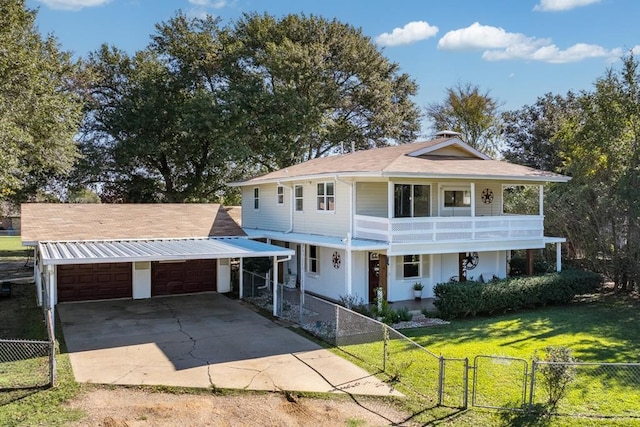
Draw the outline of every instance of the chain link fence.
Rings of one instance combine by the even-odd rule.
[[[476,356],[471,366],[467,358],[447,358],[436,355],[387,325],[337,304],[278,284],[277,307],[276,312],[279,318],[295,323],[312,335],[343,351],[347,356],[396,389],[405,400],[404,405],[417,413],[427,408],[438,406],[454,408],[479,407],[483,408],[522,411],[533,405],[546,404],[548,394],[544,379],[545,368],[560,364],[545,362],[530,362],[525,359],[501,356]],[[608,363],[571,363],[564,366],[574,372],[573,379],[567,387],[567,394],[555,408],[557,414],[598,417],[621,417],[640,418],[640,364]],[[247,300],[273,314],[273,297],[267,280],[245,281],[244,295]],[[400,425],[408,420],[391,420]],[[371,395],[377,395],[376,390],[371,390]]]
[[[552,382],[554,377],[562,377],[569,378],[566,387],[566,395],[560,400],[555,408],[555,414],[577,416],[620,417],[640,418],[640,363],[566,363],[533,361],[532,366],[532,379],[530,395],[530,401],[531,405],[547,403],[553,390]]]
[[[524,359],[502,356],[475,356],[473,366],[472,406],[495,409],[521,410],[527,402],[529,371],[528,361]]]

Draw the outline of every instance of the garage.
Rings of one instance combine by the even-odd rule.
[[[131,263],[103,263],[101,264],[81,264],[61,265],[57,268],[58,302],[69,302],[123,298],[132,298],[132,270]]]
[[[151,289],[151,296],[170,295],[211,291],[216,291],[216,260],[212,259],[206,259],[204,260],[190,260],[174,262],[153,262],[151,265],[152,272]]]

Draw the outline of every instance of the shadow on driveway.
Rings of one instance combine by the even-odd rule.
[[[261,390],[278,390],[324,392],[340,392],[348,390],[350,394],[383,395],[399,395],[396,391],[359,368],[316,344],[256,313],[239,302],[215,293],[153,298],[142,300],[114,300],[95,302],[60,304],[58,309],[76,381],[110,384],[144,384],[195,387],[210,387]]]

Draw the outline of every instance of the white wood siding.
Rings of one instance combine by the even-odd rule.
[[[318,273],[312,273],[307,271],[308,268],[306,259],[304,268],[306,277],[305,284],[305,290],[336,300],[347,294],[345,276],[345,254],[343,250],[338,250],[330,248],[318,247],[319,259],[319,269]],[[334,252],[338,252],[342,261],[337,269],[333,265],[332,260]],[[309,251],[308,247],[306,253],[308,258]]]
[[[290,226],[290,218],[291,192],[288,188],[284,187],[284,202],[281,206],[277,204],[277,184],[267,184],[269,185],[251,186],[243,187],[242,192],[242,216],[243,220],[242,224],[244,228],[263,229],[277,231],[287,231]],[[258,187],[260,191],[259,200],[259,210],[254,210],[254,188]]]
[[[475,198],[476,216],[496,216],[501,215],[502,199],[502,183],[494,181],[477,181],[475,184]],[[482,192],[486,189],[490,189],[493,193],[493,199],[492,203],[485,203],[482,199]]]
[[[350,217],[351,213],[350,198],[351,186],[339,181],[327,180],[307,182],[297,184],[303,185],[303,211],[295,211],[293,232],[338,237],[345,237],[350,230]],[[317,210],[317,184],[321,182],[333,182],[335,194],[335,211],[321,211]]]
[[[388,203],[387,190],[388,186],[387,182],[358,182],[356,185],[356,212],[360,215],[364,215],[387,218],[388,217]]]

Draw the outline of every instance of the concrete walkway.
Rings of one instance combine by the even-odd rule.
[[[259,315],[239,302],[214,293],[135,300],[115,300],[82,303],[60,304],[58,309],[76,381],[107,384],[184,386],[276,391],[339,392],[367,395],[401,395],[388,386],[358,367],[299,335]]]

